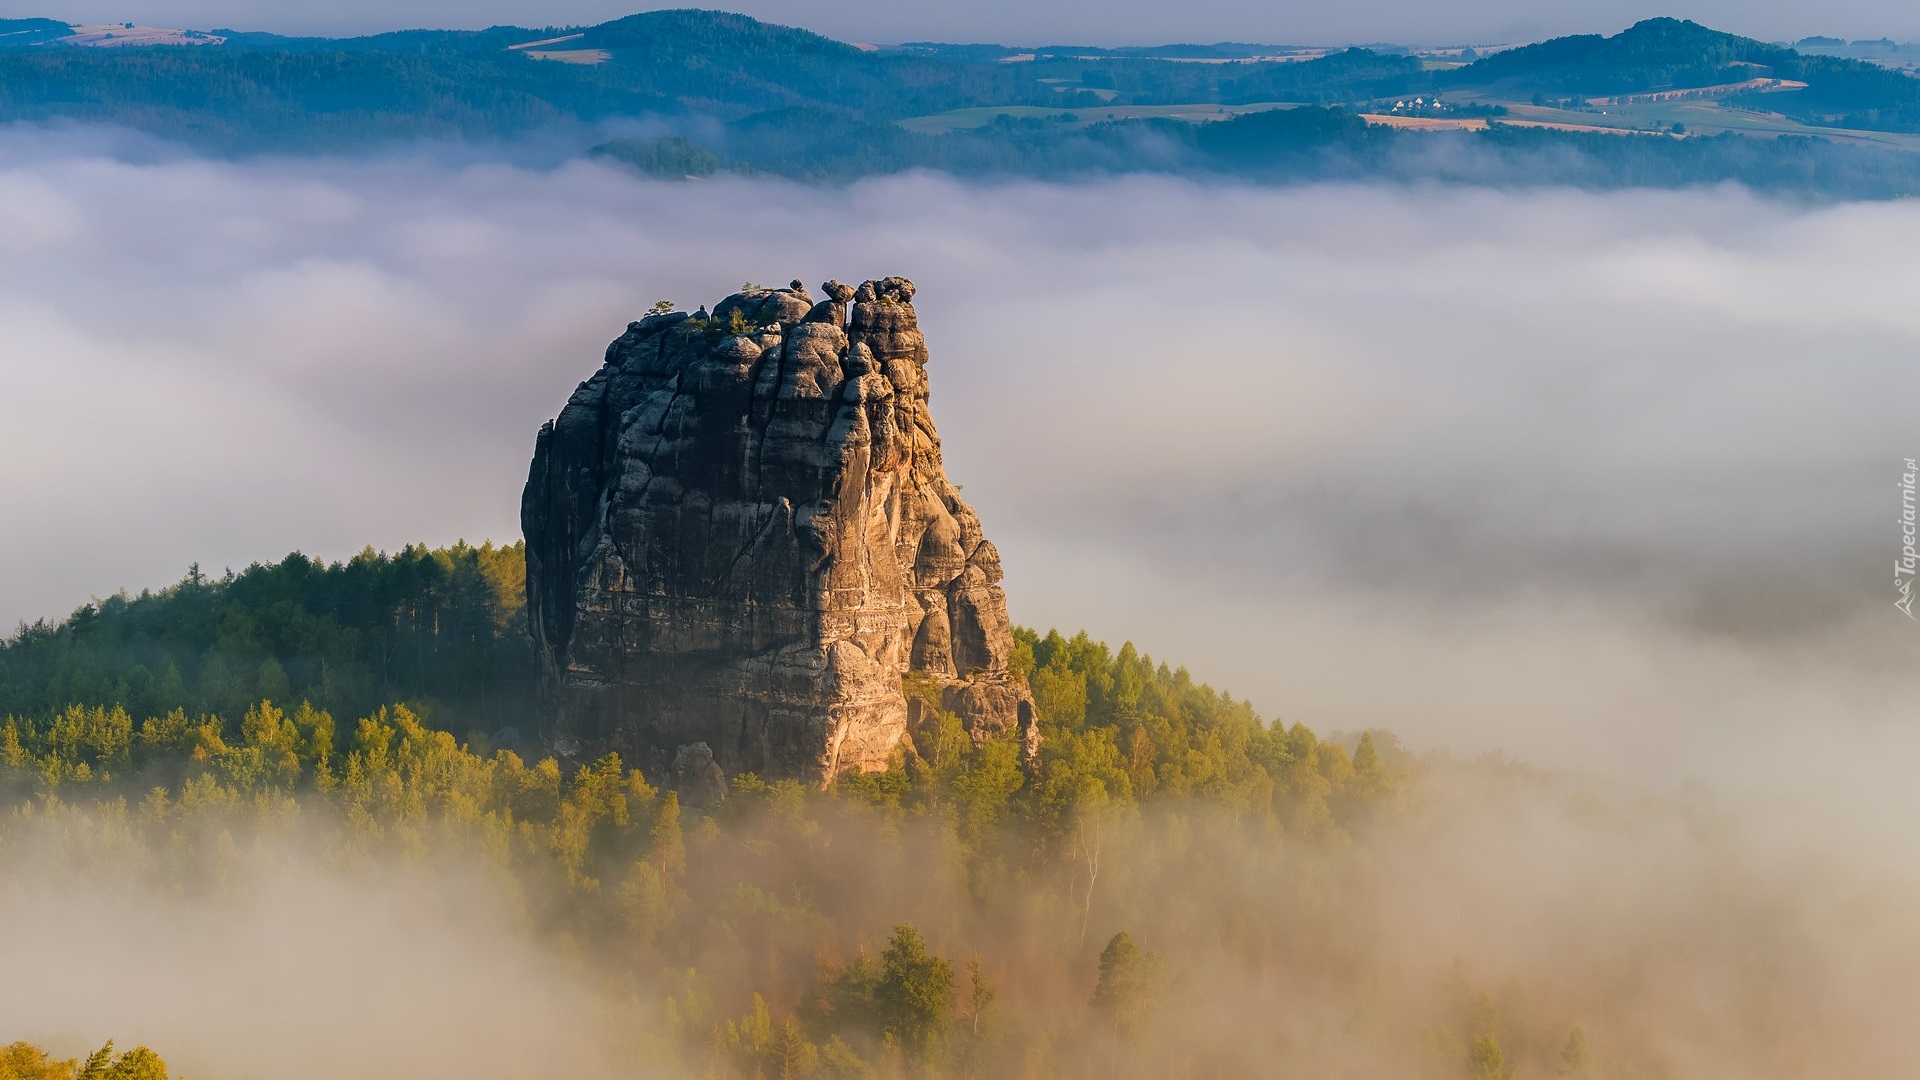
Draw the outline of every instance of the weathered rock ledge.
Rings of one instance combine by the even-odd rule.
[[[977,740],[1017,727],[1030,755],[1038,746],[1030,690],[1008,667],[1013,647],[998,553],[946,474],[928,403],[928,353],[915,316],[912,282],[892,276],[852,288],[830,280],[817,304],[797,280],[788,289],[748,289],[694,315],[674,311],[633,322],[538,440],[522,506],[529,618],[540,669],[544,736],[563,755],[585,759],[612,749],[652,772],[665,773],[680,747],[704,741],[722,770],[827,781],[849,772],[883,770],[910,728],[906,672],[923,672]]]

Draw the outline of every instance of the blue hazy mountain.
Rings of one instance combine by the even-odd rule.
[[[1758,186],[1877,197],[1920,191],[1920,79],[1864,60],[1810,54],[1671,19],[1650,19],[1613,36],[1571,36],[1452,63],[1384,47],[1329,50],[1242,43],[1104,49],[1088,46],[856,45],[726,12],[682,10],[643,13],[593,26],[403,31],[341,40],[213,30],[190,34],[191,45],[79,44],[65,23],[46,19],[0,21],[0,121],[103,123],[133,129],[214,154],[345,152],[422,139],[596,154],[661,176],[698,176],[721,170],[833,181],[920,166],[974,175],[1048,176],[1145,170],[1228,173],[1263,180],[1373,176],[1618,185],[1744,180]]]

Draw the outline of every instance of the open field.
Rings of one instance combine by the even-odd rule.
[[[126,47],[172,45],[203,45],[224,43],[226,38],[197,31],[141,26],[131,26],[121,23],[73,27],[73,33],[59,40],[65,44],[83,46],[110,47]]]
[[[1587,104],[1594,106],[1609,106],[1676,102],[1680,101],[1717,99],[1752,93],[1778,93],[1804,89],[1809,85],[1802,81],[1770,78],[1754,78],[1739,82],[1701,87],[1667,89],[1638,93],[1587,98]]]
[[[1684,100],[1609,105],[1598,111],[1563,109],[1504,101],[1510,113],[1499,121],[1520,126],[1545,126],[1571,130],[1668,131],[1677,122],[1690,134],[1716,134],[1727,132],[1757,136],[1802,135],[1819,137],[1841,142],[1867,143],[1903,150],[1920,150],[1920,135],[1810,126],[1776,113],[1724,107],[1712,101]]]
[[[1056,92],[1065,92],[1071,90],[1078,90],[1093,94],[1103,101],[1110,101],[1119,94],[1117,90],[1099,87],[1087,86],[1077,79],[1053,78],[1044,78],[1037,81],[1052,86]]]
[[[1409,130],[1484,130],[1488,125],[1485,118],[1451,118],[1410,116],[1387,114],[1367,113],[1360,116],[1370,124]]]
[[[561,36],[554,37],[508,46],[508,51],[517,51],[538,49],[584,38],[584,33],[574,33]]]
[[[531,59],[552,61],[583,65],[593,65],[603,63],[611,59],[611,52],[601,49],[563,48],[549,48],[584,38],[584,33],[575,33],[509,46],[508,50],[522,52]]]
[[[1810,126],[1775,113],[1724,107],[1711,99],[1654,100],[1592,109],[1565,109],[1462,95],[1462,100],[1506,105],[1508,115],[1494,118],[1493,123],[1569,131],[1632,134],[1668,134],[1677,122],[1689,136],[1729,132],[1763,137],[1793,134],[1920,152],[1920,135]],[[1239,105],[1202,103],[1158,106],[1117,105],[1067,109],[1038,106],[994,106],[959,109],[896,121],[901,127],[926,135],[984,127],[999,117],[1050,120],[1072,128],[1109,121],[1156,117],[1198,122],[1226,119],[1247,113],[1297,107],[1297,103],[1267,102]],[[1366,122],[1406,130],[1484,130],[1490,121],[1477,117],[1415,117],[1378,113],[1362,113]]]
[[[613,57],[610,51],[599,49],[577,49],[575,50],[526,50],[524,54],[531,59],[544,60],[583,65],[594,65],[609,61]]]
[[[960,109],[897,121],[900,127],[924,134],[942,134],[950,131],[975,129],[991,123],[998,117],[1052,119],[1070,126],[1086,126],[1109,121],[1150,118],[1166,118],[1197,122],[1226,119],[1247,113],[1298,107],[1298,103],[1264,102],[1239,105],[1223,105],[1207,103],[1153,106],[1133,105],[1067,109],[1032,106],[991,106]]]

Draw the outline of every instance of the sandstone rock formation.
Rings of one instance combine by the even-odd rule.
[[[1031,756],[1038,744],[1029,688],[1008,666],[1013,647],[997,551],[946,474],[928,403],[927,347],[917,325],[911,281],[892,276],[853,288],[829,280],[816,304],[798,280],[786,289],[749,288],[694,316],[678,311],[633,322],[555,420],[541,429],[521,510],[527,549],[527,603],[542,681],[543,736],[563,755],[586,759],[612,749],[653,773],[667,775],[680,747],[704,741],[723,770],[828,781],[847,772],[880,770],[929,705],[902,689],[909,670],[980,740],[1016,725]]]

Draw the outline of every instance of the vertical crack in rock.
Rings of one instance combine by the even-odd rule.
[[[1014,727],[1030,758],[1039,747],[1030,689],[1009,667],[1013,646],[997,551],[943,469],[939,439],[928,408],[927,351],[912,304],[913,283],[893,276],[853,288],[829,280],[816,304],[797,280],[787,289],[748,288],[695,317],[679,311],[632,322],[555,420],[541,428],[522,503],[529,622],[540,668],[543,735],[560,754],[582,760],[611,750],[657,774],[670,774],[682,748],[705,743],[719,769],[828,782],[843,773],[881,770],[929,705],[902,689],[905,675],[917,671],[978,742]]]

